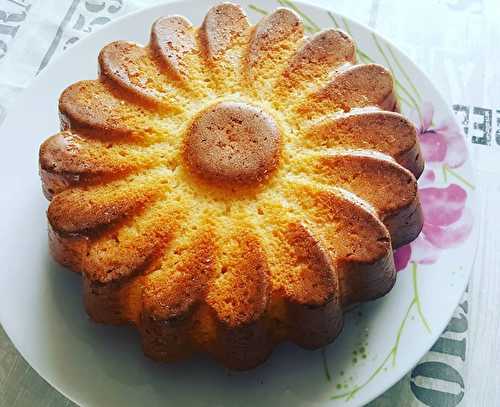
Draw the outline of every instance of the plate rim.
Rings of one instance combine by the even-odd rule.
[[[428,335],[430,346],[425,346],[421,352],[416,352],[420,355],[411,366],[399,369],[394,378],[385,381],[371,392],[366,392],[363,400],[358,400],[364,404],[372,401],[390,389],[406,375],[427,353],[440,336],[451,319],[469,283],[478,252],[478,238],[480,225],[474,221],[470,237],[473,252],[469,262],[470,266],[464,269],[463,285],[454,291],[455,297],[452,302],[454,306],[442,325],[437,329],[433,328],[432,332]],[[30,81],[26,87],[19,94],[8,108],[6,114],[8,118],[10,111],[19,109],[24,99],[28,97],[27,92],[36,84],[44,80],[46,76],[50,75],[51,67],[70,57],[71,52],[76,52],[81,47],[95,37],[101,35],[105,32],[114,30],[114,26],[143,13],[159,11],[166,7],[184,3],[184,0],[166,0],[158,4],[134,10],[116,18],[98,30],[91,33],[78,41],[74,46],[54,57],[45,68]],[[384,41],[395,50],[404,58],[404,64],[409,65],[423,76],[429,83],[446,110],[446,116],[450,118],[458,125],[457,119],[442,92],[422,69],[398,46],[389,38],[356,19],[336,11],[333,5],[320,5],[308,0],[293,0],[294,4],[314,9],[318,12],[329,11]],[[20,350],[11,338],[5,319],[0,312],[0,322],[7,336],[16,350],[41,379],[69,400],[78,405],[86,405],[84,400],[79,400],[64,390],[53,380],[40,373],[43,367],[36,366],[29,361],[25,354],[25,350]],[[474,190],[472,205],[468,206],[476,219],[480,208],[481,197],[478,192]],[[477,178],[475,167],[470,155],[471,145],[466,141],[467,150],[469,154],[468,164],[470,169],[470,176],[473,181]],[[466,140],[461,126],[459,126],[461,136]],[[0,126],[1,130],[8,121],[6,117],[4,122]],[[322,402],[326,407],[330,404],[330,400]],[[241,0],[231,0],[235,3],[241,4]],[[207,10],[211,5],[206,4]]]

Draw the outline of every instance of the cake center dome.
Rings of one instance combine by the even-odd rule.
[[[280,153],[281,139],[280,131],[274,119],[266,112],[260,108],[243,102],[219,102],[209,107],[197,115],[188,129],[184,143],[184,160],[189,170],[201,178],[211,183],[220,184],[231,184],[252,185],[260,183],[268,177],[278,165]]]

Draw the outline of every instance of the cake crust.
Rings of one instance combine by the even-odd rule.
[[[287,340],[310,350],[330,344],[342,331],[344,312],[355,304],[379,298],[392,290],[396,276],[392,251],[416,238],[424,224],[416,184],[424,165],[414,125],[398,112],[392,74],[377,64],[355,64],[355,44],[349,35],[335,28],[305,38],[303,21],[293,10],[279,8],[252,27],[240,6],[225,2],[210,9],[200,27],[195,27],[182,16],[164,16],[152,24],[150,43],[146,46],[119,40],[104,47],[98,57],[99,78],[77,82],[62,91],[59,102],[61,132],[48,138],[40,147],[39,162],[43,192],[50,201],[47,213],[50,252],[60,264],[82,275],[85,310],[96,323],[132,325],[139,330],[145,355],[159,361],[174,362],[204,351],[226,367],[239,370],[252,369],[265,361],[276,345]]]
[[[197,116],[192,123],[185,140],[184,149],[184,159],[191,170],[203,179],[220,184],[228,183],[237,184],[245,184],[260,183],[272,173],[278,165],[281,145],[281,135],[278,127],[271,116],[263,110],[247,104],[232,102],[222,102],[211,107]]]

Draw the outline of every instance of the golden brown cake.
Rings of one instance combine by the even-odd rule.
[[[57,261],[83,275],[85,309],[94,321],[109,324],[133,324],[140,333],[145,354],[159,361],[174,361],[204,351],[231,369],[250,369],[265,361],[276,344],[288,340],[306,348],[317,348],[332,342],[342,329],[344,311],[353,304],[375,299],[387,293],[396,281],[392,250],[415,239],[423,226],[416,181],[423,169],[415,127],[397,111],[392,75],[381,65],[356,65],[353,39],[340,30],[329,29],[305,38],[302,20],[292,11],[281,7],[252,27],[241,7],[227,2],[210,9],[199,29],[180,16],[162,17],[153,24],[148,47],[120,40],[105,46],[99,54],[99,79],[82,81],[69,86],[61,95],[59,105],[62,131],[46,140],[40,148],[40,170],[45,194],[51,201],[48,210],[50,250]]]

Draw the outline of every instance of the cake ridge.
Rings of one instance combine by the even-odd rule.
[[[375,64],[356,64],[355,42],[349,35],[333,27],[306,38],[301,17],[295,11],[281,7],[252,26],[242,8],[234,3],[223,3],[210,8],[199,28],[180,15],[161,17],[153,23],[147,46],[119,40],[105,46],[98,56],[99,78],[75,83],[62,92],[59,102],[61,131],[40,145],[39,163],[43,189],[48,199],[49,248],[57,261],[82,275],[85,308],[93,320],[103,323],[135,325],[141,336],[144,352],[155,360],[172,361],[184,359],[198,352],[206,352],[231,369],[250,369],[264,362],[278,343],[289,340],[305,348],[318,348],[334,340],[342,330],[344,311],[355,303],[372,300],[386,294],[396,281],[392,250],[415,239],[423,224],[416,182],[424,168],[414,125],[398,112],[392,75],[386,68]]]

